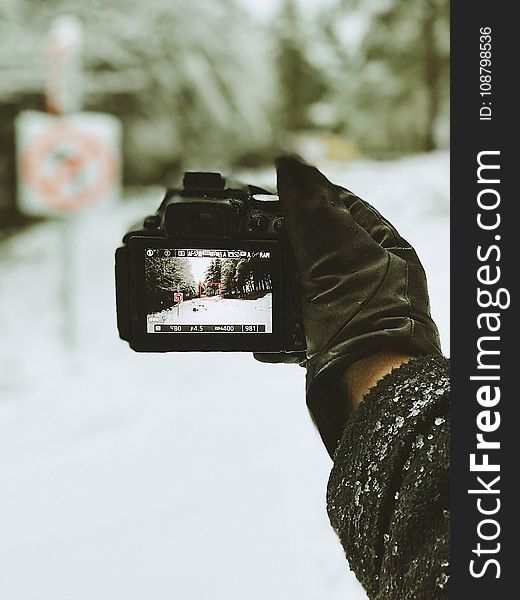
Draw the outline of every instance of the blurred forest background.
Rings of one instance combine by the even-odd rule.
[[[112,113],[123,121],[125,184],[163,184],[187,167],[251,167],[268,163],[280,149],[314,148],[327,158],[350,159],[363,154],[379,158],[443,148],[448,145],[449,51],[449,0],[327,0],[317,3],[287,0],[265,2],[264,10],[245,0],[150,0],[141,3],[134,0],[0,0],[0,207],[12,204],[14,196],[14,116],[22,109],[44,110],[42,44],[54,16],[65,14],[79,17],[84,26],[84,109]]]
[[[157,209],[167,183],[177,182],[182,170],[221,170],[251,184],[275,188],[274,155],[286,150],[296,151],[315,164],[334,182],[349,188],[376,206],[416,248],[428,276],[433,318],[439,326],[445,353],[449,356],[449,0],[0,0],[0,401],[0,599],[5,600],[201,600],[366,600],[366,595],[348,567],[324,507],[331,462],[305,407],[305,369],[257,362],[250,353],[134,353],[118,336],[115,317],[114,252],[127,228]],[[83,110],[114,115],[122,123],[123,189],[114,185],[119,202],[104,201],[72,215],[45,212],[46,218],[30,218],[17,205],[15,122],[17,115],[46,110],[44,45],[56,16],[73,15],[83,24]],[[45,202],[54,200],[65,173],[71,176],[72,196],[92,184],[89,169],[79,170],[76,146],[67,140],[57,143],[49,160],[29,162],[56,184]],[[30,190],[18,185],[20,206]]]

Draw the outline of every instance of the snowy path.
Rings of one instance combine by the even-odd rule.
[[[162,190],[149,191],[138,200],[87,215],[78,224],[74,285],[79,320],[75,351],[61,343],[60,266],[60,229],[57,223],[42,223],[0,244],[0,565],[0,599],[14,600],[360,600],[366,597],[344,561],[343,553],[325,513],[325,492],[330,463],[304,406],[304,370],[296,366],[258,364],[250,354],[135,354],[117,338],[114,313],[113,252],[127,226],[157,206]],[[445,350],[449,353],[448,272],[448,155],[442,153],[387,163],[360,162],[347,165],[322,165],[331,178],[358,192],[388,215],[417,248],[428,272],[434,315],[440,326]]]
[[[153,332],[154,324],[187,324],[191,325],[202,324],[230,325],[244,324],[251,324],[266,325],[266,333],[272,332],[272,321],[271,314],[272,294],[268,294],[255,300],[244,300],[215,297],[198,298],[182,302],[179,307],[179,315],[176,307],[149,315],[148,322],[148,332]]]

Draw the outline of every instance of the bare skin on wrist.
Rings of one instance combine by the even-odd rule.
[[[352,364],[346,371],[345,378],[349,402],[354,410],[357,408],[369,390],[377,384],[379,380],[396,368],[416,357],[412,355],[391,351],[382,351],[378,353],[362,359]]]

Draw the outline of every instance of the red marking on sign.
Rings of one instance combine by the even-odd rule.
[[[117,173],[116,160],[111,150],[104,145],[102,141],[84,130],[63,124],[49,129],[28,146],[22,157],[22,175],[30,188],[42,197],[45,202],[57,210],[66,211],[74,211],[95,202],[104,195],[115,182]]]
[[[183,300],[183,293],[181,292],[175,292],[173,296],[174,302],[179,303],[181,303]]]

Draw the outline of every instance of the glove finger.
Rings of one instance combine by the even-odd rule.
[[[302,196],[306,197],[304,210],[314,210],[322,206],[324,202],[338,196],[335,192],[336,187],[315,167],[307,163],[298,157],[290,155],[284,155],[275,160],[277,175],[277,184],[278,190],[281,195],[281,201],[289,209],[294,205],[298,211],[303,208],[298,206],[302,201]]]
[[[290,156],[285,156],[276,160],[278,192],[281,208],[285,218],[286,228],[298,267],[304,272],[311,264],[320,271],[320,264],[327,261],[329,257],[338,257],[338,244],[345,245],[345,253],[341,257],[341,265],[336,264],[334,269],[343,272],[350,272],[358,268],[375,254],[380,253],[381,249],[368,232],[354,220],[340,194],[340,189],[329,181],[318,169]]]
[[[285,353],[253,353],[254,358],[259,362],[275,364],[301,364],[305,362],[306,358],[306,352],[289,353]]]
[[[407,248],[411,246],[399,233],[396,228],[371,205],[348,190],[337,185],[340,197],[356,222],[367,231],[376,242],[385,248]]]

